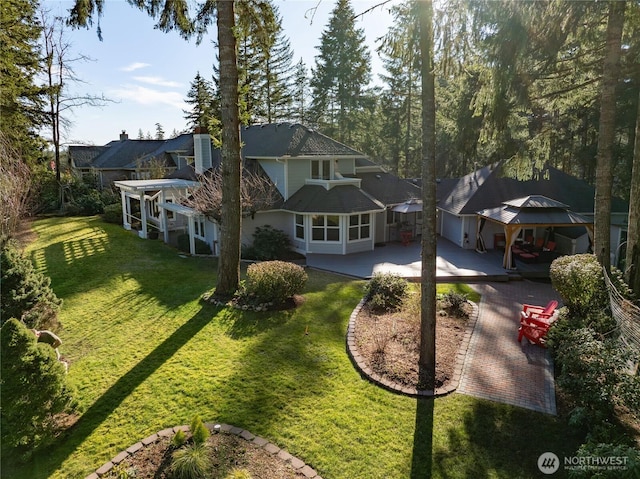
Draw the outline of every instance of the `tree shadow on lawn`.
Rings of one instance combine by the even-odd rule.
[[[432,464],[433,434],[433,430],[434,398],[418,398],[416,406],[416,415],[411,470],[411,479],[426,479],[431,478]]]
[[[492,477],[542,477],[537,465],[538,457],[545,452],[553,452],[560,458],[573,455],[580,443],[580,435],[570,429],[563,419],[545,414],[513,406],[478,399],[474,399],[471,410],[467,411],[456,423],[462,422],[462,426],[457,425],[449,429],[446,450],[433,450],[433,472],[437,477],[448,478],[470,477],[481,479]],[[564,477],[562,469],[553,476]]]
[[[299,421],[308,412],[308,397],[330,395],[333,390],[331,383],[345,364],[350,365],[344,349],[347,319],[352,309],[341,306],[324,305],[321,317],[315,313],[320,310],[320,305],[314,299],[294,310],[255,313],[235,312],[225,315],[225,320],[230,322],[228,335],[241,339],[254,337],[233,374],[222,384],[218,394],[227,400],[220,404],[219,415],[217,419],[275,439],[284,431],[278,426],[286,418],[296,417]],[[278,430],[271,430],[274,425]]]
[[[130,370],[122,376],[101,396],[85,411],[75,425],[54,445],[54,449],[50,455],[46,451],[41,451],[35,455],[28,467],[30,472],[22,476],[32,478],[49,476],[62,465],[65,460],[112,414],[129,395],[175,354],[211,321],[212,313],[211,308],[204,308],[177,329],[164,341]],[[97,463],[96,468],[101,465]]]

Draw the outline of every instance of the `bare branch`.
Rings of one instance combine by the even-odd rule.
[[[241,208],[243,217],[253,216],[256,212],[272,208],[281,197],[279,192],[273,184],[266,176],[244,170],[242,178],[240,191],[241,197]],[[188,199],[183,200],[182,204],[192,208],[220,224],[222,217],[222,173],[217,169],[212,172],[208,172],[199,179],[201,184]]]

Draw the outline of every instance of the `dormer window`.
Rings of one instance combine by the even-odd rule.
[[[331,178],[331,160],[311,160],[311,179],[330,180]]]

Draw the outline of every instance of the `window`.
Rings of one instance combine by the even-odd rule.
[[[331,180],[331,160],[311,160],[311,178],[314,179]]]
[[[205,231],[205,225],[204,218],[200,217],[196,217],[195,219],[194,217],[194,236],[203,240],[206,240]]]
[[[295,217],[295,238],[298,239],[304,240],[305,239],[304,230],[304,217],[305,216],[296,214]]]
[[[336,242],[340,241],[340,235],[339,216],[335,215],[314,215],[312,218],[312,241],[332,241]]]
[[[353,215],[349,217],[349,240],[352,241],[357,240],[366,239],[370,238],[370,214],[365,214]]]

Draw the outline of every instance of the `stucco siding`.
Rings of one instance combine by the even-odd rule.
[[[449,213],[442,211],[441,214],[441,235],[455,244],[462,247],[462,217],[457,217]]]

